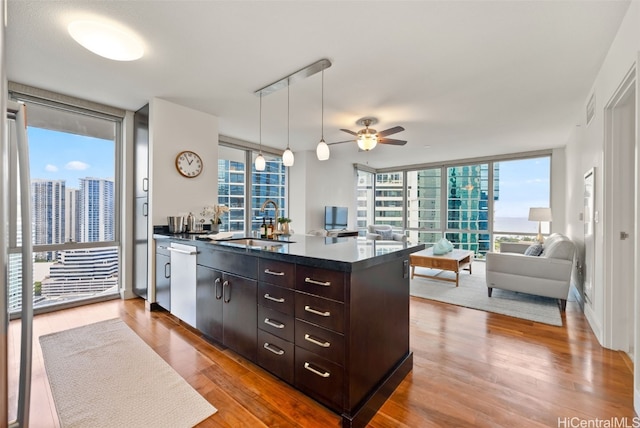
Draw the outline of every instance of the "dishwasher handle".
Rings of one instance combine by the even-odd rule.
[[[173,247],[166,247],[167,250],[173,252],[189,255],[195,255],[199,252],[196,250],[189,251],[180,249]]]

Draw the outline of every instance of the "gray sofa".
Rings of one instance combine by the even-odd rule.
[[[500,253],[486,253],[486,280],[489,298],[491,297],[493,288],[503,289],[558,299],[560,309],[564,312],[570,287],[575,248],[573,242],[567,237],[561,234],[554,233],[544,241],[542,254],[538,256],[524,254],[530,245],[514,244],[502,244]]]

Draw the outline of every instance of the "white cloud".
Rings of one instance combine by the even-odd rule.
[[[54,165],[48,164],[45,167],[45,171],[50,172],[56,172],[58,171],[58,167]]]
[[[70,170],[85,170],[89,168],[90,166],[89,164],[79,161],[71,161],[65,165],[65,169]]]

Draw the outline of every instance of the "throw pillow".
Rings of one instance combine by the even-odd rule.
[[[381,239],[388,240],[393,240],[393,230],[391,229],[374,229],[374,232],[377,234],[381,235]]]
[[[543,248],[542,244],[537,243],[539,244],[534,244],[528,247],[525,251],[524,255],[531,256],[539,256],[543,253]]]

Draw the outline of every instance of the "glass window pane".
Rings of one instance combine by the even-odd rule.
[[[288,217],[288,207],[286,202],[287,190],[287,173],[286,168],[282,163],[281,157],[277,156],[263,154],[266,161],[266,166],[264,171],[256,171],[254,166],[252,169],[252,187],[251,230],[258,230],[264,217],[268,225],[271,220],[276,228],[278,225],[274,205],[269,203],[262,212],[261,208],[267,200],[272,200],[277,204],[279,211],[278,217]],[[257,153],[252,154],[255,157]]]
[[[537,235],[538,222],[528,221],[529,207],[550,207],[550,156],[537,158],[513,160],[496,163],[496,167],[499,171],[499,179],[496,177],[496,185],[499,185],[499,193],[494,194],[494,232],[502,232],[506,234],[519,235],[522,239],[527,235]],[[550,222],[541,222],[542,234],[549,234]]]
[[[419,242],[430,242],[434,239],[433,234],[413,233],[413,229],[428,230],[436,230],[441,228],[441,168],[426,169],[428,170],[412,171],[407,172],[407,225],[410,232],[409,239],[415,242],[418,237]]]
[[[404,213],[403,204],[404,187],[403,176],[402,172],[394,172],[390,173],[375,174],[376,185],[375,183],[375,199],[374,224],[385,224],[401,228],[403,227],[403,217]]]

